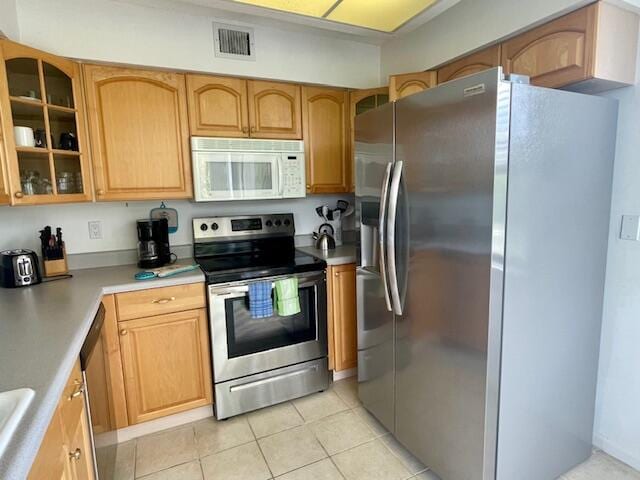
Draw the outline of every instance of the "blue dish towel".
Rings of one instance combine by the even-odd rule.
[[[273,316],[273,306],[271,294],[272,290],[272,285],[271,281],[262,281],[260,282],[254,282],[249,284],[248,288],[250,312],[252,318],[259,319]]]

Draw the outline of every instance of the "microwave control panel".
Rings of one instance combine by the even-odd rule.
[[[305,158],[304,152],[298,153],[283,153],[281,165],[283,170],[281,176],[283,184],[282,186],[283,198],[292,198],[305,197],[306,193]]]

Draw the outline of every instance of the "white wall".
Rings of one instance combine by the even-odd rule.
[[[354,87],[378,86],[379,74],[379,46],[342,39],[339,34],[321,33],[310,28],[307,32],[255,25],[256,61],[231,60],[214,57],[212,21],[225,21],[202,13],[211,11],[202,9],[192,14],[190,9],[171,10],[128,4],[110,0],[18,0],[18,15],[22,42],[58,54],[77,58],[257,77]]]
[[[381,51],[381,76],[384,80],[391,74],[425,70],[495,41],[559,13],[573,9],[577,6],[589,2],[581,0],[537,0],[533,1],[495,0],[462,0],[461,2],[423,26],[399,38],[383,44]]]
[[[0,30],[4,35],[13,40],[19,40],[19,30],[16,6],[16,0],[0,0]]]
[[[38,231],[45,226],[62,227],[68,254],[133,249],[137,243],[135,219],[148,217],[150,209],[160,206],[160,202],[102,202],[60,206],[8,207],[0,207],[0,223],[3,227],[0,236],[0,250],[16,248],[28,248],[39,251]],[[218,202],[196,203],[185,201],[168,201],[164,203],[169,207],[176,208],[179,213],[179,231],[170,236],[170,244],[175,245],[184,245],[192,243],[192,232],[191,221],[193,217],[204,216],[215,216],[269,213],[293,213],[296,227],[296,234],[309,234],[322,223],[314,208],[325,203],[335,208],[336,201],[341,198],[353,203],[353,194],[339,195],[310,195],[303,199],[236,202]],[[89,240],[88,222],[95,220],[102,221],[103,240]],[[346,229],[353,229],[352,220],[345,222]]]
[[[610,231],[601,346],[595,434],[596,444],[640,470],[640,242],[626,241],[619,238],[622,214],[640,214],[640,164],[638,157],[640,146],[640,85],[609,92],[606,96],[619,100],[619,117],[616,162],[614,173]],[[640,55],[637,64],[640,75]]]

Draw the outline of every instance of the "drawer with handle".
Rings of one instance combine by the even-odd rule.
[[[70,429],[69,435],[74,433],[82,414],[84,407],[84,392],[85,388],[79,362],[78,360],[75,365],[64,389],[60,402],[60,412],[65,430]]]
[[[117,294],[115,295],[118,315],[118,321],[122,321],[174,312],[203,308],[206,306],[205,289],[203,282],[185,285],[157,288]]]

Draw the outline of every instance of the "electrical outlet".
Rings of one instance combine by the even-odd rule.
[[[101,221],[89,221],[88,224],[89,234],[89,238],[92,239],[102,239],[102,228]]]
[[[640,217],[637,215],[622,215],[622,223],[620,237],[621,239],[626,240],[636,241],[640,239]]]

